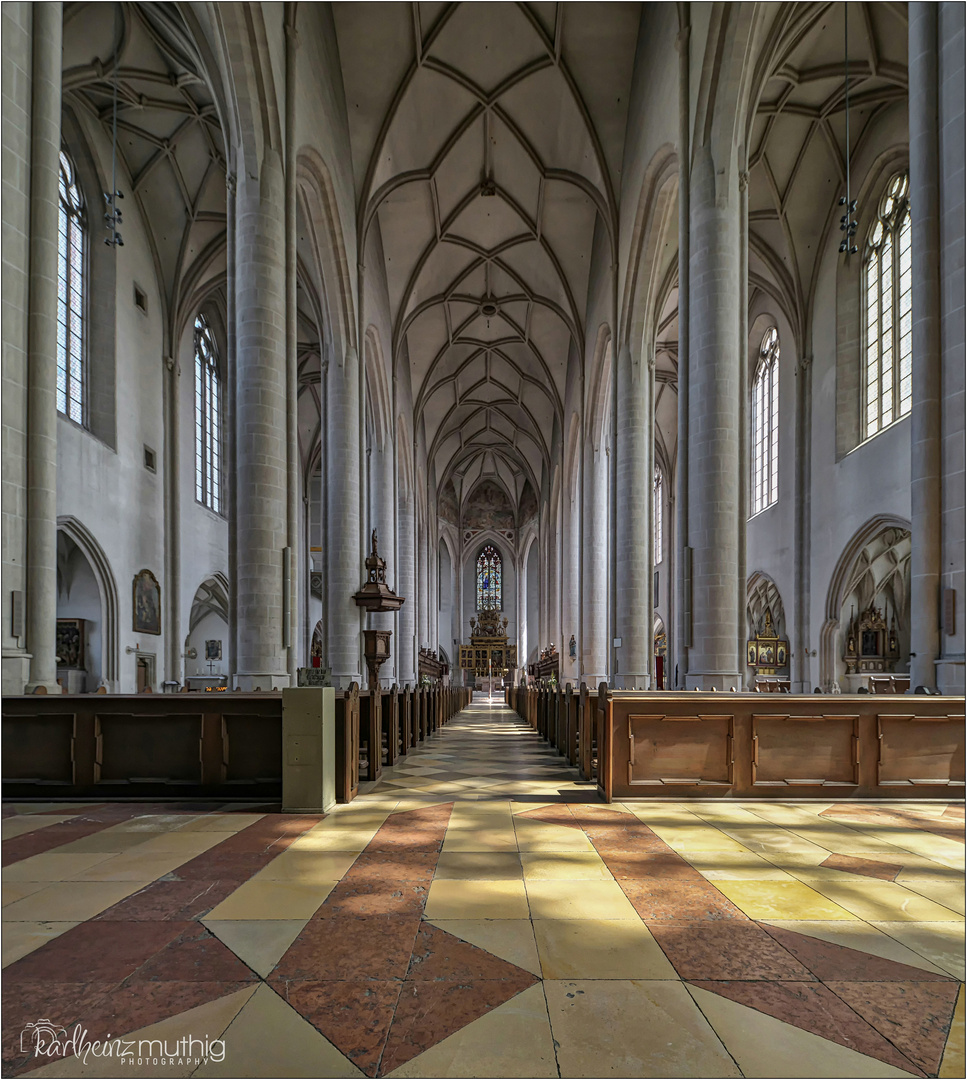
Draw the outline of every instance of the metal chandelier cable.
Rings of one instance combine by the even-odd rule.
[[[121,4],[115,4],[115,24],[116,38],[113,81],[112,152],[111,193],[104,193],[108,208],[105,214],[106,226],[112,235],[103,242],[109,246],[116,247],[123,246],[123,239],[117,227],[123,222],[121,212],[117,206],[117,200],[124,197],[117,187],[117,153],[118,93],[119,67],[123,35],[123,16],[118,20],[118,16],[121,12]]]
[[[848,0],[844,0],[844,70],[845,92],[846,170],[846,196],[839,199],[839,206],[846,206],[846,211],[842,216],[840,222],[840,231],[845,234],[839,246],[839,252],[846,255],[858,253],[854,240],[858,222],[853,219],[857,203],[851,196],[851,155],[850,132],[849,88],[848,5]]]

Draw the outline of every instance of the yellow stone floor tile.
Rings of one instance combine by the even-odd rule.
[[[2,877],[4,882],[27,881],[64,881],[76,879],[77,875],[114,857],[109,852],[93,852],[69,854],[62,854],[56,851],[50,851],[15,862],[3,868]]]
[[[158,839],[162,839],[173,834],[165,832],[138,830],[127,831],[115,830],[104,830],[85,836],[55,849],[57,854],[70,854],[92,852],[100,852],[117,854],[134,849]],[[216,836],[215,843],[221,838]]]
[[[626,919],[639,920],[639,916],[616,881],[585,881],[577,889],[572,881],[560,880],[548,880],[530,879],[525,882],[531,919],[574,919],[619,920]]]
[[[373,838],[377,829],[333,828],[322,831],[313,829],[299,837],[289,846],[288,851],[325,851],[360,852],[366,848]]]
[[[2,886],[2,906],[5,906],[48,887],[49,882],[4,882]]]
[[[229,813],[221,814],[215,813],[205,815],[183,825],[179,831],[192,831],[234,833],[249,827],[262,819],[266,815],[257,813],[252,814],[242,813]]]
[[[434,875],[434,879],[493,880],[521,880],[523,873],[520,856],[516,851],[512,852],[488,851],[461,851],[444,849],[440,855]]]
[[[425,906],[425,916],[431,920],[462,919],[526,919],[530,915],[523,880],[457,880],[435,879],[430,885]]]
[[[543,977],[547,979],[679,979],[677,974],[648,929],[640,920],[625,919],[611,920],[578,919],[572,920],[539,919],[533,922]]]
[[[706,851],[741,852],[745,850],[744,846],[723,832],[710,826],[670,826],[651,823],[650,828],[672,849],[679,852],[699,852]]]
[[[965,997],[967,993],[962,985],[958,998],[938,1076],[952,1080],[961,1080],[967,1073],[967,1061],[965,1061]]]
[[[535,939],[534,926],[529,919],[433,919],[432,924],[462,940],[485,950],[502,959],[536,975],[541,975],[541,967]]]
[[[454,1077],[469,1076],[486,1078],[523,1077],[538,1078],[559,1076],[542,985],[537,984],[529,988],[387,1075],[391,1077]]]
[[[336,881],[305,884],[286,881],[252,880],[244,883],[210,912],[206,918],[216,922],[222,920],[305,920],[311,917],[336,885]]]
[[[523,851],[520,856],[525,880],[557,879],[578,880],[599,880],[612,881],[613,877],[604,862],[596,851],[565,851],[531,852]]]
[[[768,919],[769,924],[832,943],[912,966],[937,974],[948,974],[944,969],[931,962],[919,953],[907,947],[872,924],[858,920],[848,921],[819,921]]]
[[[208,929],[245,963],[264,978],[268,977],[281,958],[307,923],[307,919],[289,920],[255,919],[251,920],[214,920],[206,918],[201,920]]]
[[[451,852],[517,852],[518,848],[517,839],[512,829],[495,829],[489,830],[461,829],[448,829],[444,841],[442,849],[443,853]]]
[[[261,985],[222,1035],[225,1046],[224,1060],[220,1062],[211,1061],[193,1074],[197,1077],[221,1077],[258,1076],[324,1078],[355,1078],[364,1076],[350,1061],[267,985]]]
[[[92,918],[102,911],[149,884],[154,878],[138,881],[77,881],[49,884],[40,890],[3,908],[2,917],[4,921],[82,922]]]
[[[78,924],[74,922],[28,922],[10,922],[5,924],[2,935],[2,968],[27,955],[47,942],[57,937]]]
[[[593,851],[593,845],[583,830],[574,827],[549,824],[531,819],[525,819],[517,816],[514,823],[519,851],[524,852],[576,851]]]
[[[355,852],[335,851],[318,851],[294,850],[290,848],[277,856],[251,880],[261,881],[286,881],[307,884],[318,884],[340,879],[345,875],[358,857]]]
[[[126,1042],[133,1042],[132,1058],[143,1048],[147,1055],[151,1050],[150,1043],[160,1039],[170,1048],[177,1048],[182,1039],[194,1039],[207,1044],[215,1057],[222,1054],[221,1037],[233,1020],[257,992],[255,984],[134,1032],[125,1032]],[[114,1078],[119,1077],[184,1077],[197,1075],[194,1055],[170,1065],[167,1058],[164,1064],[137,1064],[122,1056],[108,1057],[72,1057],[51,1063],[24,1075],[34,1077]],[[237,1059],[235,1065],[239,1075],[244,1075],[245,1062]],[[92,1040],[99,1036],[92,1032],[88,1037]]]
[[[914,1075],[743,1005],[698,987],[686,984],[688,991],[745,1077],[754,1078],[868,1078],[906,1077]]]
[[[11,839],[50,825],[56,824],[70,819],[71,815],[26,815],[3,819],[0,823],[0,837],[4,840]]]
[[[561,1077],[737,1077],[741,1074],[682,983],[676,981],[614,980],[549,980],[544,983],[552,1034],[556,1043]]]
[[[961,921],[942,923],[937,922],[919,923],[904,921],[876,921],[872,923],[875,927],[920,955],[944,971],[963,981],[965,977],[965,922]]]
[[[194,854],[189,851],[172,852],[166,851],[142,854],[140,847],[110,857],[86,869],[74,873],[70,879],[74,881],[106,881],[153,880],[173,871],[179,866],[193,858]]]
[[[957,919],[957,913],[896,883],[865,878],[854,879],[849,881],[839,881],[817,880],[812,882],[812,887],[857,916],[868,921],[883,921],[948,922]]]
[[[212,848],[234,834],[205,831],[185,832],[177,831],[157,835],[145,840],[138,846],[136,854],[140,856],[158,853],[173,853],[184,854],[191,858]]]
[[[682,855],[694,868],[698,870],[709,880],[794,880],[790,874],[750,851],[697,852],[687,851]]]
[[[857,917],[848,910],[800,881],[727,881],[721,880],[715,886],[741,910],[752,919],[793,918],[807,920],[849,920]]]
[[[919,877],[908,877],[896,883],[917,894],[935,902],[960,915],[964,915],[967,910],[965,903],[965,891],[963,881],[941,881]]]

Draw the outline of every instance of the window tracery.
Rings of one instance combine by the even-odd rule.
[[[662,562],[663,536],[663,473],[660,465],[656,464],[654,472],[654,504],[653,508],[654,528],[654,540],[653,561],[656,566]]]
[[[502,560],[500,554],[493,545],[488,544],[479,553],[476,565],[477,610],[501,610],[501,600]]]
[[[777,327],[770,327],[763,336],[753,382],[751,418],[752,450],[752,515],[757,514],[775,503],[778,497],[778,381],[780,348]]]
[[[216,512],[221,513],[220,457],[221,451],[221,393],[216,346],[208,319],[200,313],[194,323],[195,375],[195,447],[196,451],[195,472],[196,500]]]
[[[86,232],[83,200],[74,165],[65,150],[60,153],[58,249],[57,370],[57,409],[79,425],[86,421],[86,385],[84,361],[85,279]]]
[[[868,234],[863,270],[864,342],[863,374],[864,378],[863,421],[864,438],[869,438],[910,411],[912,403],[912,234],[909,200],[909,178],[904,172],[891,177],[878,208],[878,214]]]

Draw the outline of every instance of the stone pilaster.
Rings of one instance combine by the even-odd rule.
[[[942,540],[941,533],[941,443],[942,421],[941,399],[939,171],[939,148],[937,3],[920,2],[909,4],[910,197],[912,232],[913,284],[911,458],[911,685],[936,686],[936,662],[940,654],[939,603]]]
[[[59,161],[61,145],[61,90],[63,15],[61,2],[33,5],[30,204],[29,295],[28,301],[26,643],[31,656],[28,690],[41,686],[56,692],[57,544],[57,360]]]
[[[417,601],[414,592],[415,579],[414,508],[414,498],[412,490],[405,490],[401,487],[399,499],[399,563],[397,592],[406,599],[398,616],[399,636],[397,647],[398,678],[401,684],[413,686],[416,674],[414,663],[415,610]]]
[[[740,274],[739,241],[740,224],[738,176],[716,175],[708,148],[696,152],[690,187],[690,279],[689,283],[688,530],[687,545],[692,551],[692,644],[688,654],[687,688],[726,689],[737,684],[739,671],[737,654],[740,487],[740,429],[739,402],[748,389],[741,384],[739,337]]]
[[[284,180],[279,153],[266,148],[257,178],[244,171],[237,178],[235,273],[236,293],[236,501],[237,657],[236,685],[247,690],[259,686],[265,690],[289,685],[282,629],[283,550],[287,542],[287,501]]]
[[[615,687],[644,689],[650,686],[654,612],[653,581],[653,535],[654,357],[633,357],[627,343],[617,352],[618,406],[617,433],[617,494],[616,517],[617,548],[616,579],[616,636],[623,640],[616,652]]]
[[[361,468],[359,440],[357,434],[359,411],[359,360],[355,347],[348,347],[342,362],[330,364],[328,375],[328,413],[326,427],[328,450],[328,526],[322,542],[328,558],[329,663],[335,686],[345,687],[355,680],[362,685],[361,660],[361,615],[352,597],[364,579],[363,554],[360,549],[360,484]]]
[[[595,450],[589,443],[585,450],[586,460],[584,475],[584,501],[585,505],[583,546],[584,564],[584,582],[582,616],[584,626],[582,672],[590,687],[608,677],[608,657],[609,653],[607,637],[608,577],[608,492],[609,478],[608,457],[603,444]]]

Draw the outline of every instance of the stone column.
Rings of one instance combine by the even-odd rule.
[[[286,421],[287,491],[286,495],[287,543],[289,549],[288,624],[283,628],[286,647],[286,665],[291,685],[295,686],[299,661],[299,583],[302,578],[299,509],[301,495],[300,460],[298,433],[298,382],[297,227],[296,138],[295,130],[298,36],[294,26],[287,22],[285,26],[285,125],[285,214],[286,366]]]
[[[401,684],[408,684],[412,687],[415,681],[414,652],[415,617],[417,600],[414,593],[415,579],[414,565],[415,557],[414,534],[414,498],[412,490],[401,490],[399,498],[399,563],[397,592],[406,599],[398,616],[399,634],[397,649],[398,678]]]
[[[236,239],[236,484],[237,660],[236,685],[243,689],[274,689],[289,685],[282,629],[283,550],[287,542],[287,502],[284,179],[278,152],[266,148],[257,179],[243,168],[237,178]]]
[[[370,457],[374,487],[373,507],[373,526],[378,530],[379,555],[386,560],[386,579],[390,587],[398,592],[395,558],[395,534],[396,530],[395,511],[396,498],[394,484],[393,458],[391,447],[376,445]],[[395,682],[399,668],[399,640],[392,640],[390,659],[383,664],[380,670],[381,681]],[[375,613],[370,616],[370,627],[378,629],[394,631],[397,616],[392,613]]]
[[[679,56],[679,258],[678,429],[678,460],[676,465],[674,575],[669,593],[674,589],[674,627],[675,645],[672,658],[674,668],[668,672],[665,685],[679,690],[684,686],[689,662],[689,650],[692,640],[692,609],[691,591],[686,580],[688,536],[688,442],[689,392],[689,362],[690,214],[690,129],[689,88],[690,32],[688,4],[681,9],[686,22],[675,41]]]
[[[739,380],[740,393],[737,401],[739,417],[738,432],[738,443],[737,508],[738,514],[736,586],[737,590],[736,610],[737,624],[736,630],[737,690],[743,690],[750,674],[746,662],[748,592],[747,577],[747,524],[749,516],[749,499],[751,459],[748,429],[748,419],[750,400],[748,306],[748,171],[741,171],[739,175],[739,221],[738,340]]]
[[[616,652],[617,666],[614,683],[617,688],[644,689],[650,687],[654,600],[653,593],[653,484],[654,408],[653,404],[654,358],[633,357],[626,343],[618,352],[617,493],[616,520],[617,548],[616,634],[623,642]]]
[[[910,195],[912,234],[913,282],[911,458],[911,686],[936,687],[936,662],[940,655],[939,604],[942,541],[941,520],[941,434],[942,430],[940,313],[939,142],[937,4],[922,2],[909,4],[909,73]]]
[[[692,643],[688,655],[687,688],[726,690],[738,681],[737,634],[738,619],[736,582],[739,569],[740,426],[739,401],[747,389],[741,385],[739,338],[740,271],[738,175],[717,175],[707,146],[696,152],[691,180],[688,385],[688,545],[692,551]]]
[[[328,573],[329,663],[335,686],[346,688],[353,680],[363,685],[361,669],[361,611],[352,598],[364,581],[363,554],[360,550],[360,489],[361,464],[357,428],[359,413],[359,360],[355,347],[348,347],[341,364],[330,364],[328,376],[328,421],[326,427],[328,450],[328,526],[322,542],[328,557]]]
[[[570,636],[574,635],[578,647],[581,636],[581,614],[579,600],[581,573],[581,553],[578,508],[569,488],[565,498],[566,516],[565,549],[565,597],[562,633],[562,669],[577,687],[580,682],[581,672],[580,651],[576,662],[570,659],[569,648]]]
[[[26,644],[31,657],[28,691],[41,686],[56,693],[57,543],[57,358],[59,167],[61,143],[61,94],[63,11],[61,2],[33,5],[30,196],[27,403],[27,505]]]
[[[422,520],[418,521],[418,534],[416,540],[418,563],[417,571],[418,575],[417,598],[418,603],[417,642],[417,649],[422,648],[428,644],[429,636],[429,615],[428,562],[427,521],[425,512]]]
[[[584,498],[585,507],[584,524],[584,577],[585,583],[582,615],[584,628],[582,670],[588,685],[594,687],[607,676],[608,643],[607,638],[607,609],[608,587],[607,561],[608,541],[608,489],[609,479],[608,458],[603,444],[596,450],[588,443],[585,452],[586,456]]]

